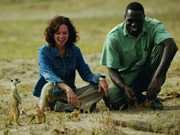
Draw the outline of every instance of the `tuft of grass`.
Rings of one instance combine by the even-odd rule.
[[[4,135],[8,135],[8,134],[10,130],[7,128],[3,129],[3,131]]]

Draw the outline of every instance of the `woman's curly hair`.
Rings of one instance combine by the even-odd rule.
[[[64,24],[68,27],[69,35],[68,42],[67,40],[66,46],[72,47],[74,44],[75,43],[79,40],[79,36],[76,34],[78,33],[72,23],[69,19],[69,18],[62,16],[55,16],[53,19],[48,22],[48,26],[46,28],[44,33],[45,37],[45,39],[49,44],[51,46],[55,46],[55,42],[54,37],[55,32],[58,30],[60,25]]]

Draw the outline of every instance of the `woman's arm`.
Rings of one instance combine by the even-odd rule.
[[[68,104],[74,107],[78,106],[78,99],[75,93],[73,92],[72,88],[67,85],[68,84],[62,83],[56,83],[56,84],[60,89],[64,90],[67,95],[68,100]]]

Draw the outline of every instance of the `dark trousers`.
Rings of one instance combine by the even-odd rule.
[[[149,58],[145,65],[140,69],[128,73],[122,74],[124,75],[120,77],[122,77],[125,84],[134,90],[136,96],[139,103],[145,100],[145,96],[142,95],[142,92],[147,90],[147,88],[152,79],[153,76],[161,60],[164,47],[163,45],[159,44],[160,45],[155,45],[153,48]],[[123,89],[117,87],[115,84],[111,83],[111,84],[109,87],[108,99],[107,97],[105,100],[107,105],[108,103],[110,107],[111,105],[111,109],[118,110],[119,110],[121,106],[127,107],[129,103]],[[160,77],[161,83],[161,87],[165,81],[166,75],[165,73],[164,75]]]

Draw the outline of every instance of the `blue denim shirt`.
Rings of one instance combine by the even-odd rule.
[[[58,96],[62,94],[64,91],[58,88],[56,84],[57,83],[65,83],[72,88],[75,93],[76,91],[75,82],[76,70],[76,68],[78,72],[83,80],[92,84],[93,87],[97,88],[99,83],[98,78],[98,77],[102,76],[103,78],[104,76],[100,74],[93,74],[90,69],[88,65],[85,62],[81,53],[80,49],[76,46],[72,46],[72,48],[66,48],[66,51],[65,56],[63,59],[60,55],[57,48],[56,47],[52,47],[47,44],[46,44],[39,48],[38,51],[39,64],[40,72],[39,79],[34,89],[33,94],[35,96],[40,97],[41,91],[44,85],[48,82],[50,82],[54,84],[54,88],[53,93],[54,96]]]

